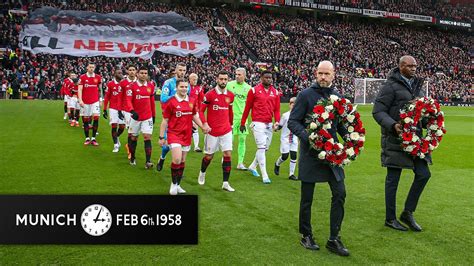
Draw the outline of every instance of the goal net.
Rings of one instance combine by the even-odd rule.
[[[378,93],[381,88],[385,83],[387,79],[365,78],[359,78],[354,80],[354,103],[359,104],[373,104]],[[428,86],[428,82],[426,79],[423,85],[423,89],[425,93],[425,95],[429,96]]]

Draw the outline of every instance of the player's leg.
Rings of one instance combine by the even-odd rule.
[[[191,146],[186,146],[182,147],[182,155],[181,162],[179,168],[179,172],[177,190],[178,194],[183,194],[187,192],[181,187],[181,180],[183,179],[185,166],[186,157],[191,148]]]
[[[281,164],[288,159],[289,155],[289,152],[281,152],[281,154],[280,156],[275,163],[274,170],[275,175],[279,175],[280,167]]]
[[[180,173],[181,166],[182,152],[182,147],[180,144],[176,144],[172,143],[174,144],[170,144],[171,150],[172,159],[171,166],[171,176],[172,180],[169,192],[171,196],[172,195],[177,195],[178,193],[178,180]]]
[[[237,169],[242,170],[247,170],[247,168],[243,163],[245,155],[246,149],[246,139],[248,134],[248,130],[247,129],[244,133],[240,132],[240,120],[236,120],[233,124],[233,135],[237,135],[238,147],[238,160]]]
[[[66,94],[64,97],[64,115],[63,119],[66,120],[68,116],[68,97]]]
[[[118,142],[117,130],[118,130],[118,111],[111,108],[109,110],[109,123],[111,127],[111,134],[114,146],[112,152],[116,153],[117,152],[119,151]]]
[[[232,141],[232,133],[230,132],[225,135],[219,138],[219,144],[220,148],[223,152],[223,159],[222,163],[223,175],[223,182],[222,189],[223,189],[230,192],[234,192],[236,190],[230,186],[229,181],[231,169],[231,165]]]
[[[80,114],[80,110],[81,108],[78,100],[76,97],[76,103],[74,117],[75,123],[75,127],[79,127]]]
[[[86,104],[85,105],[81,107],[80,114],[82,118],[84,128],[83,128],[85,136],[85,140],[84,145],[88,145],[90,144],[89,131],[90,112],[90,105]]]
[[[217,137],[212,136],[208,134],[206,134],[204,138],[204,155],[201,162],[201,169],[198,178],[198,182],[201,186],[205,184],[205,179],[206,171],[210,163],[213,158],[213,155],[216,150],[218,142],[217,141]]]
[[[153,119],[151,118],[149,119],[141,122],[141,131],[143,134],[144,140],[144,144],[146,159],[145,168],[147,169],[151,169],[153,168],[153,164],[151,161],[152,150],[152,146],[151,139],[153,131]]]
[[[289,179],[292,180],[298,180],[298,178],[294,175],[296,167],[297,159],[297,152],[298,144],[296,143],[292,143],[290,146],[290,160],[289,175]]]
[[[199,134],[198,127],[193,120],[192,135],[194,146],[194,151],[197,152],[202,152],[202,151],[199,147]]]
[[[157,171],[161,171],[163,167],[163,166],[166,156],[170,150],[170,149],[169,145],[164,145],[163,147],[162,145],[162,150],[161,155],[156,167]],[[167,130],[165,130],[164,136],[163,136],[166,141],[167,139]]]
[[[264,124],[263,133],[263,135],[259,133],[259,141],[257,144],[257,157],[258,163],[262,176],[262,180],[264,184],[268,184],[272,182],[271,181],[268,176],[268,174],[266,168],[266,152],[268,149],[271,143],[272,133],[272,127],[271,123],[269,124]]]
[[[99,145],[97,141],[96,142],[96,137],[98,129],[99,124],[100,112],[100,106],[99,102],[95,102],[97,103],[92,104],[93,120],[92,129],[93,127],[93,132],[92,136],[91,143],[93,146],[97,146]]]
[[[141,122],[133,119],[131,119],[128,132],[129,132],[129,140],[128,144],[129,154],[129,161],[132,166],[136,165],[136,159],[135,155],[137,143],[138,136],[140,132]]]

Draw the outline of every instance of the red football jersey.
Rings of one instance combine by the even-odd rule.
[[[66,78],[65,80],[64,78],[63,84],[61,88],[61,95],[63,95],[72,96],[71,91],[71,84],[73,84],[73,83],[72,79],[68,78]]]
[[[155,117],[155,110],[154,89],[154,85],[150,82],[146,82],[142,84],[138,81],[133,83],[128,88],[126,92],[125,91],[127,103],[127,110],[134,110],[139,115],[138,121],[143,121]]]
[[[255,122],[271,123],[274,117],[276,122],[280,122],[280,96],[278,91],[271,85],[267,92],[261,83],[249,90],[243,115],[241,121],[241,125],[245,125],[247,119],[251,108],[252,110],[252,121]]]
[[[104,110],[108,108],[107,107],[110,101],[110,105],[109,108],[117,110],[121,110],[122,106],[122,89],[119,82],[118,83],[115,79],[113,80],[108,82],[107,85],[107,90],[104,97]]]
[[[122,101],[122,107],[119,109],[117,109],[128,112],[131,111],[127,109],[127,101],[126,97],[127,97],[126,93],[125,93],[130,85],[138,80],[137,79],[136,77],[134,80],[130,80],[128,77],[124,79],[119,83],[121,88],[122,94],[122,98],[121,103]]]
[[[203,100],[204,96],[204,89],[199,85],[195,85],[197,86],[190,86],[191,88],[190,92],[190,96],[196,99],[196,103],[198,106],[198,111],[200,106]]]
[[[86,73],[86,74],[81,75],[79,81],[79,85],[83,85],[82,94],[82,101],[86,104],[92,104],[99,101],[99,85],[101,82],[101,76],[95,73],[90,76]]]
[[[232,130],[233,117],[232,104],[234,100],[234,94],[226,89],[222,93],[216,88],[211,90],[206,93],[200,107],[200,118],[203,123],[207,122],[211,128],[210,135],[217,137],[222,136],[228,133]],[[205,118],[204,113],[207,108],[207,119]]]
[[[191,145],[192,129],[192,125],[193,117],[197,112],[196,99],[192,97],[187,96],[186,99],[179,99],[176,94],[174,98],[173,96],[167,103],[164,111],[163,112],[163,117],[168,120],[167,137],[168,144],[175,143],[185,146]]]
[[[78,94],[78,85],[77,85],[73,83],[71,83],[70,86],[70,96],[76,96],[77,98]]]

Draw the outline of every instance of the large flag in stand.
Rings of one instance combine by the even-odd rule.
[[[193,55],[198,57],[203,55],[210,47],[209,39],[205,30],[196,27],[191,20],[173,12],[164,13],[150,12],[111,13],[106,14],[84,11],[62,10],[50,7],[44,7],[34,10],[23,23],[20,35],[20,41],[22,49],[37,53],[62,54],[77,56],[137,57],[150,59],[155,51],[182,56]]]

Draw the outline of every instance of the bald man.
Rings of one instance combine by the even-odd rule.
[[[431,175],[428,165],[432,163],[431,156],[426,156],[423,160],[418,157],[414,158],[403,150],[401,145],[400,136],[402,132],[402,127],[400,123],[400,108],[413,99],[425,96],[422,88],[423,80],[415,76],[417,65],[416,59],[408,55],[400,58],[399,62],[399,66],[391,71],[386,82],[379,92],[375,100],[372,113],[375,120],[381,127],[381,144],[382,142],[381,160],[382,166],[387,168],[387,172],[385,186],[385,197],[386,213],[385,226],[400,231],[408,231],[407,227],[399,222],[396,218],[396,194],[402,169],[412,169],[415,175],[410,190],[406,199],[404,209],[399,219],[412,230],[417,232],[422,231],[421,227],[415,220],[412,213],[415,212],[419,199]],[[418,130],[420,137],[422,132],[422,127],[418,125]]]
[[[323,182],[328,183],[332,192],[330,216],[330,235],[325,247],[330,251],[341,256],[349,256],[349,251],[342,243],[339,233],[344,215],[344,205],[346,194],[344,181],[345,175],[343,169],[339,167],[333,167],[318,158],[316,151],[312,150],[309,143],[308,134],[306,130],[309,124],[305,121],[308,115],[313,113],[313,109],[319,100],[324,99],[328,99],[330,95],[342,96],[333,88],[333,82],[335,75],[334,65],[328,61],[322,61],[318,66],[316,72],[316,82],[309,87],[298,94],[295,104],[290,114],[288,122],[288,127],[294,135],[298,137],[300,141],[299,170],[298,179],[301,180],[301,193],[299,223],[299,230],[302,235],[300,243],[304,247],[311,250],[319,250],[319,245],[314,241],[312,232],[311,219],[311,209],[315,184]],[[337,133],[341,136],[345,136],[349,133],[340,126],[340,121],[333,119],[332,126],[328,131],[334,139],[336,143],[338,142]]]

